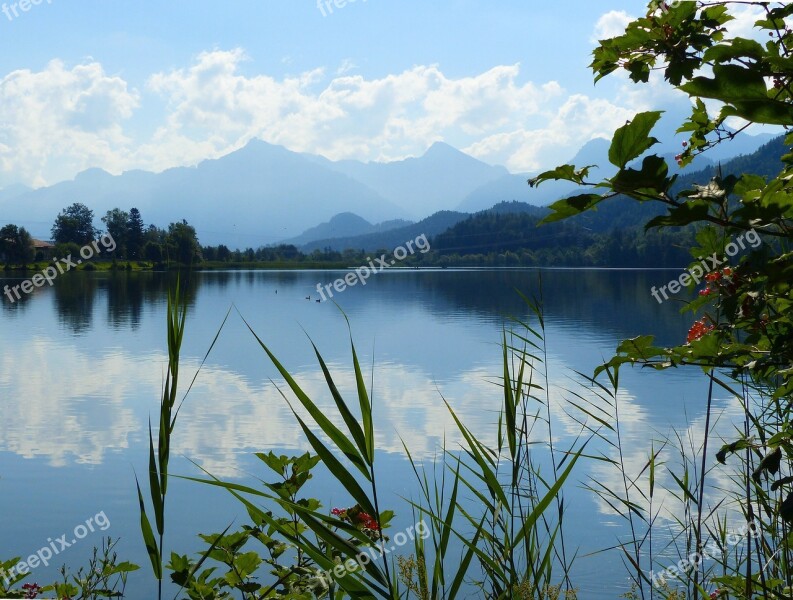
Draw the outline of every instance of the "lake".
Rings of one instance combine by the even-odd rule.
[[[3,298],[0,311],[0,505],[3,514],[0,557],[27,556],[101,513],[108,527],[88,534],[58,555],[56,565],[36,569],[29,581],[51,582],[60,563],[81,566],[105,535],[120,539],[119,554],[143,567],[129,579],[128,599],[151,598],[155,587],[139,530],[135,472],[145,484],[148,458],[148,418],[156,419],[167,360],[165,317],[168,287],[174,276],[160,273],[76,273],[13,304]],[[555,446],[567,449],[581,433],[565,390],[579,391],[574,370],[589,374],[611,354],[620,340],[646,333],[656,334],[659,345],[683,342],[694,316],[679,313],[679,302],[658,303],[649,292],[678,274],[670,271],[586,270],[389,270],[333,297],[349,318],[362,366],[372,376],[379,468],[384,493],[380,506],[397,509],[394,532],[413,522],[402,497],[416,497],[415,478],[401,448],[403,441],[425,465],[440,455],[442,443],[456,449],[461,440],[443,403],[444,397],[473,432],[492,445],[502,397],[496,383],[502,370],[500,338],[511,317],[530,318],[516,288],[529,295],[543,293]],[[268,474],[252,453],[273,450],[286,453],[308,450],[306,439],[272,381],[283,383],[241,318],[241,314],[319,405],[333,409],[308,336],[322,352],[344,393],[356,404],[348,333],[343,315],[332,302],[317,303],[316,285],[331,283],[343,272],[323,271],[195,272],[183,283],[188,295],[188,320],[182,355],[182,389],[186,389],[230,307],[232,312],[179,415],[172,450],[174,475],[201,476],[195,463],[218,477],[252,485]],[[640,471],[653,442],[677,431],[701,440],[708,382],[697,369],[660,372],[625,368],[621,373],[620,408],[627,463]],[[585,485],[595,481],[619,487],[619,474],[601,462],[581,458],[565,491],[568,512],[565,533],[569,547],[579,549],[572,576],[581,598],[616,598],[629,587],[619,551],[596,552],[616,544],[625,526]],[[246,515],[225,491],[174,478],[169,489],[166,546],[183,554],[198,549],[197,534],[221,531],[230,523],[244,524]],[[352,505],[350,499],[320,471],[308,488],[327,507]],[[719,391],[713,405],[728,420],[741,409]],[[0,285],[20,283],[7,275]]]

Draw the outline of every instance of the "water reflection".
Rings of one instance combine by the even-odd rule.
[[[377,337],[378,351],[359,348],[363,360],[374,360],[374,389],[380,450],[401,454],[403,439],[418,459],[435,456],[443,443],[452,448],[462,443],[441,398],[446,398],[474,433],[490,440],[501,401],[495,381],[500,370],[498,343],[500,326],[509,315],[526,318],[528,310],[514,289],[542,298],[545,307],[551,356],[551,397],[557,435],[563,443],[580,435],[580,423],[571,416],[568,393],[572,370],[590,371],[612,350],[618,339],[654,329],[663,344],[680,340],[687,325],[672,303],[659,307],[647,290],[669,274],[610,271],[404,271],[381,274],[365,288],[351,289],[337,300],[351,316],[358,343],[366,346]],[[52,466],[102,462],[107,452],[145,452],[147,419],[156,412],[166,361],[162,343],[166,293],[175,281],[175,274],[118,272],[107,274],[75,273],[59,279],[51,290],[45,287],[18,305],[3,304],[0,391],[6,399],[0,424],[0,448],[25,457],[45,457]],[[304,301],[318,283],[338,275],[326,272],[233,272],[194,273],[181,278],[190,313],[182,372],[194,373],[230,303],[236,303],[266,341],[276,344],[278,353],[310,396],[334,415],[333,404],[300,327],[318,337],[343,393],[356,397],[343,321],[333,306]],[[289,409],[270,380],[276,374],[266,368],[263,354],[235,314],[197,381],[182,412],[175,442],[180,451],[219,475],[234,476],[242,453],[273,447],[303,449],[307,447]],[[621,414],[626,438],[637,442],[637,453],[628,457],[634,464],[646,459],[646,444],[664,424],[686,427],[685,406],[697,393],[687,375],[637,374],[623,378]],[[576,392],[598,402],[593,391],[577,387]],[[536,441],[543,441],[544,429],[536,428]],[[664,386],[646,385],[662,377]]]
[[[583,385],[573,371],[588,373],[610,355],[620,339],[654,332],[662,345],[682,341],[692,316],[680,315],[674,301],[659,306],[648,290],[669,280],[670,272],[584,271],[429,271],[393,270],[333,298],[349,316],[362,365],[372,368],[377,444],[386,467],[389,498],[410,495],[411,468],[401,459],[404,442],[418,460],[436,459],[442,446],[457,449],[463,443],[443,402],[445,398],[475,435],[493,446],[502,393],[496,383],[501,370],[499,340],[507,316],[528,319],[529,311],[514,289],[543,298],[549,349],[549,383],[556,448],[567,449],[582,435],[581,416],[570,402],[588,401],[608,412],[591,386]],[[74,495],[70,510],[89,501],[130,516],[128,529],[114,529],[114,534],[138,540],[132,477],[116,477],[115,471],[134,465],[140,474],[147,466],[149,417],[157,412],[167,360],[165,349],[165,308],[174,273],[72,273],[16,303],[0,303],[0,447],[4,482],[14,482],[5,510],[39,488],[41,479],[85,482],[68,488]],[[341,393],[357,405],[348,334],[342,315],[332,303],[315,304],[316,284],[332,282],[341,272],[232,272],[183,274],[189,309],[182,364],[183,384],[196,372],[227,310],[235,306],[327,415],[337,414],[304,332],[308,332],[327,360]],[[190,458],[217,476],[250,482],[251,452],[266,450],[301,451],[309,448],[289,408],[271,381],[286,388],[234,309],[229,320],[180,413],[173,443],[173,456]],[[672,438],[677,430],[684,439],[701,440],[707,384],[699,371],[646,372],[626,368],[621,372],[620,411],[626,463],[634,474],[642,471],[654,440]],[[593,528],[592,514],[598,514],[598,523],[617,524],[613,509],[577,484],[566,490],[572,526],[581,539],[581,554],[602,549],[605,527]],[[582,586],[588,597],[613,598],[614,582],[621,578],[604,554]],[[618,471],[599,461],[581,462],[575,479],[619,489],[623,481]],[[676,485],[667,471],[659,468],[654,502],[664,520],[684,517],[670,491]],[[730,436],[741,405],[722,395],[713,401],[723,415],[717,424],[718,435]],[[190,487],[184,499],[216,513],[216,497]],[[194,539],[194,522],[172,530],[183,545]],[[669,445],[658,459],[674,469],[680,458]],[[615,448],[594,441],[588,450],[615,459]],[[723,489],[731,483],[716,469],[710,483]],[[536,426],[531,440],[546,444],[547,428]],[[51,516],[54,503],[70,503],[58,498],[41,510]],[[52,532],[44,527],[33,534],[44,540]],[[612,569],[610,582],[604,582],[603,569]],[[590,591],[596,586],[605,590],[601,597]],[[721,497],[711,488],[710,503]],[[100,473],[95,480],[85,470]]]
[[[0,388],[3,392],[2,415],[0,419],[0,449],[13,452],[24,458],[45,457],[52,466],[65,466],[73,463],[98,464],[104,460],[105,453],[129,447],[131,434],[141,429],[128,401],[135,396],[136,381],[130,378],[124,357],[113,355],[97,360],[74,347],[61,345],[51,339],[36,337],[27,340],[12,352],[4,352],[0,358]]]
[[[380,275],[368,284],[368,288],[350,289],[343,296],[334,298],[349,308],[372,302],[372,296],[405,310],[405,304],[415,304],[435,315],[494,320],[500,321],[509,316],[526,314],[526,307],[515,290],[542,299],[547,315],[572,323],[582,322],[619,334],[632,335],[652,329],[656,331],[662,344],[675,343],[691,318],[680,317],[674,299],[660,306],[649,294],[650,287],[669,278],[669,271],[535,270],[457,270],[431,271],[395,270]],[[143,310],[147,304],[160,305],[178,276],[172,273],[140,273],[121,271],[101,274],[77,272],[58,279],[52,288],[44,287],[14,303],[3,298],[1,314],[8,314],[52,293],[59,318],[73,333],[83,333],[92,326],[96,314],[94,304],[100,296],[106,307],[107,321],[112,327],[133,329],[140,326]],[[315,272],[281,271],[275,272],[229,271],[201,273],[184,273],[179,276],[189,305],[194,305],[201,285],[221,293],[232,287],[247,286],[251,291],[265,283],[274,290],[298,294],[315,292],[316,282],[335,280],[336,272]],[[13,284],[20,281],[0,278],[0,284]],[[360,293],[376,288],[375,294]]]

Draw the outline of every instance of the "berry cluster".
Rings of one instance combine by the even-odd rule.
[[[703,317],[700,321],[695,321],[689,330],[687,337],[687,343],[690,343],[701,338],[708,333],[714,330],[715,326],[707,324],[707,319]]]
[[[683,160],[682,162],[683,154],[679,154],[674,157],[678,164],[678,166],[682,166],[683,164]],[[684,148],[687,148],[688,144],[689,143],[685,141],[681,143]]]
[[[720,271],[716,271],[709,273],[705,276],[705,280],[714,286],[708,285],[698,293],[701,296],[708,296],[715,291],[715,288],[718,287],[729,293],[733,293],[736,288],[735,281],[733,281],[733,270],[729,267],[727,267]]]

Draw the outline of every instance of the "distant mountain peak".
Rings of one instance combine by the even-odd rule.
[[[76,181],[91,181],[112,179],[114,176],[103,169],[96,167],[98,168],[89,168],[77,174],[74,179]]]
[[[354,223],[369,226],[373,224],[356,214],[348,211],[334,215],[329,221],[329,224],[348,223]]]
[[[436,141],[428,148],[424,154],[424,156],[441,155],[456,155],[465,154],[450,145],[445,142],[440,141]]]

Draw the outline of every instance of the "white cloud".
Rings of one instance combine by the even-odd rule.
[[[756,39],[764,43],[767,41],[767,32],[754,27],[755,22],[765,16],[765,11],[761,6],[749,5],[735,5],[730,7],[730,14],[735,18],[724,26],[730,38],[739,37]]]
[[[591,43],[596,43],[600,40],[613,38],[623,34],[627,25],[635,19],[624,11],[612,10],[601,16],[596,23],[593,35],[590,39]]]
[[[107,75],[99,63],[91,62],[68,69],[61,61],[53,60],[41,71],[19,70],[10,73],[0,80],[0,122],[4,123],[0,131],[0,169],[5,173],[14,173],[19,180],[38,185],[71,176],[77,171],[100,164],[110,167],[122,166],[130,140],[123,132],[122,122],[132,116],[139,103],[138,92],[128,89],[127,83],[119,77]]]
[[[247,55],[240,49],[204,51],[188,66],[150,75],[143,96],[121,77],[107,75],[100,64],[92,62],[69,69],[55,60],[40,72],[20,71],[7,75],[0,84],[4,130],[0,131],[0,186],[12,173],[17,180],[38,185],[55,183],[91,166],[115,172],[136,168],[158,171],[221,156],[257,138],[297,151],[319,153],[332,159],[395,160],[422,154],[433,142],[443,140],[491,163],[503,164],[515,171],[534,170],[570,158],[581,145],[593,137],[607,137],[636,110],[637,102],[628,92],[621,92],[619,101],[568,93],[556,82],[525,81],[520,65],[501,65],[464,77],[450,77],[437,65],[418,65],[402,72],[373,78],[353,73],[354,65],[346,62],[331,74],[320,68],[280,78],[244,71]],[[152,134],[141,132],[131,118],[141,113],[141,120],[154,125]]]
[[[548,113],[545,126],[531,129],[526,128],[487,137],[465,148],[465,152],[486,161],[502,163],[513,171],[533,171],[569,160],[578,148],[591,139],[599,137],[611,138],[615,129],[634,116],[637,111],[630,107],[620,106],[603,99],[595,99],[582,95],[573,95],[554,110]]]
[[[436,66],[417,66],[404,72],[373,79],[344,72],[329,79],[321,69],[279,81],[264,75],[245,77],[239,73],[239,65],[246,57],[241,50],[203,53],[190,68],[154,75],[149,82],[150,89],[166,97],[171,111],[164,126],[158,131],[154,146],[143,150],[164,159],[182,146],[181,160],[188,162],[205,156],[206,143],[211,140],[217,155],[256,137],[300,151],[317,152],[334,159],[389,160],[420,153],[435,140],[453,138],[450,143],[457,143],[515,126],[529,116],[538,114],[541,106],[560,95],[560,87],[553,82],[539,87],[532,83],[518,83],[520,69],[518,65],[496,67],[475,76],[451,79]],[[184,144],[185,139],[193,139],[198,145]],[[157,150],[162,146],[169,148],[166,155]]]

